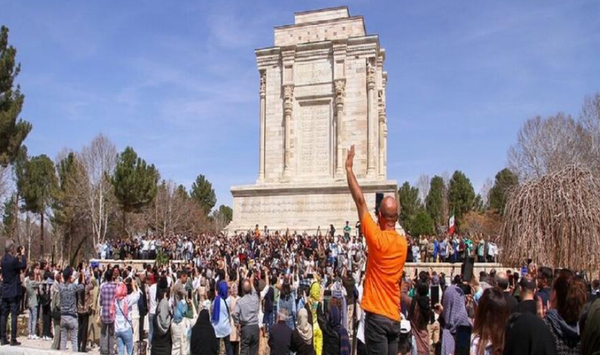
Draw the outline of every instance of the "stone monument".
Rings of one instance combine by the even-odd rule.
[[[386,93],[387,73],[384,69],[385,50],[381,48],[378,35],[367,35],[363,16],[350,16],[347,6],[295,13],[295,24],[275,27],[274,46],[255,50],[260,80],[259,91],[260,110],[259,159],[258,179],[254,185],[232,187],[233,202],[233,220],[227,228],[229,232],[248,231],[258,224],[261,229],[266,225],[271,230],[286,230],[312,233],[319,227],[325,232],[332,223],[339,232],[348,220],[353,227],[357,220],[357,212],[347,186],[344,166],[347,151],[351,145],[355,145],[356,153],[354,168],[370,209],[374,212],[376,193],[396,196],[398,183],[387,179],[387,146]]]

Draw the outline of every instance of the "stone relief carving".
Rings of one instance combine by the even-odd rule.
[[[293,100],[294,86],[292,85],[287,85],[285,86],[284,87],[284,108],[287,112],[291,112],[293,108]]]
[[[376,69],[372,64],[368,62],[367,65],[367,82],[370,87],[374,87],[376,83]]]
[[[346,82],[345,79],[337,79],[339,80],[335,80],[335,91],[336,105],[343,105],[343,100],[345,93],[345,86]]]
[[[267,72],[263,71],[261,72],[260,73],[260,96],[265,96],[266,92],[266,73]]]

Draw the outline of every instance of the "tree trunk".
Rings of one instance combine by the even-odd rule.
[[[126,223],[126,213],[127,213],[125,208],[123,208],[123,214],[122,218],[123,228],[123,237],[127,236]]]
[[[82,238],[80,242],[78,244],[74,252],[70,258],[70,265],[76,265],[77,257],[80,250],[82,246],[86,239],[84,238]]]
[[[14,218],[13,233],[12,237],[14,241],[15,241],[19,244],[21,244],[18,237],[18,230],[19,210],[19,206],[18,202],[19,200],[19,196],[18,192],[15,193],[14,214]]]
[[[40,258],[44,258],[44,214],[43,212],[39,215],[41,215],[41,225],[40,223],[41,228],[40,239],[41,243],[40,248]]]

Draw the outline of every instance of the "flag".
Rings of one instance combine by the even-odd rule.
[[[454,234],[455,228],[455,220],[454,213],[452,213],[452,214],[449,218],[449,226],[448,233],[450,236]]]

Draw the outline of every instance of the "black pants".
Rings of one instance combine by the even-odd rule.
[[[366,312],[365,321],[365,337],[367,353],[369,355],[398,355],[398,346],[400,331],[400,322],[388,318],[384,316]]]
[[[7,324],[9,313],[11,316],[11,339],[16,341],[17,337],[17,320],[19,305],[19,297],[15,297],[11,298],[2,298],[0,321],[0,339],[7,340],[6,332],[7,330]]]
[[[223,340],[225,348],[225,354],[228,355],[234,355],[233,353],[233,349],[232,344],[230,341],[230,337],[229,335],[225,337],[224,336]]]
[[[259,338],[259,333],[260,333],[258,325],[246,325],[241,328],[241,346],[240,355],[258,355]]]
[[[86,352],[88,337],[89,314],[78,314],[78,352]]]
[[[140,315],[139,324],[139,341],[143,341],[144,337],[144,323],[145,315]],[[136,340],[134,338],[134,344]]]
[[[42,325],[43,323],[42,330],[42,336],[48,337],[52,337],[51,322],[50,306],[44,307],[46,306],[42,307]]]
[[[113,355],[116,342],[115,335],[115,327],[114,323],[106,323],[102,322],[101,326],[100,349],[100,354],[107,355]]]
[[[239,355],[239,346],[240,342],[238,341],[234,341],[236,342],[231,342],[231,344],[233,351],[233,355]]]

